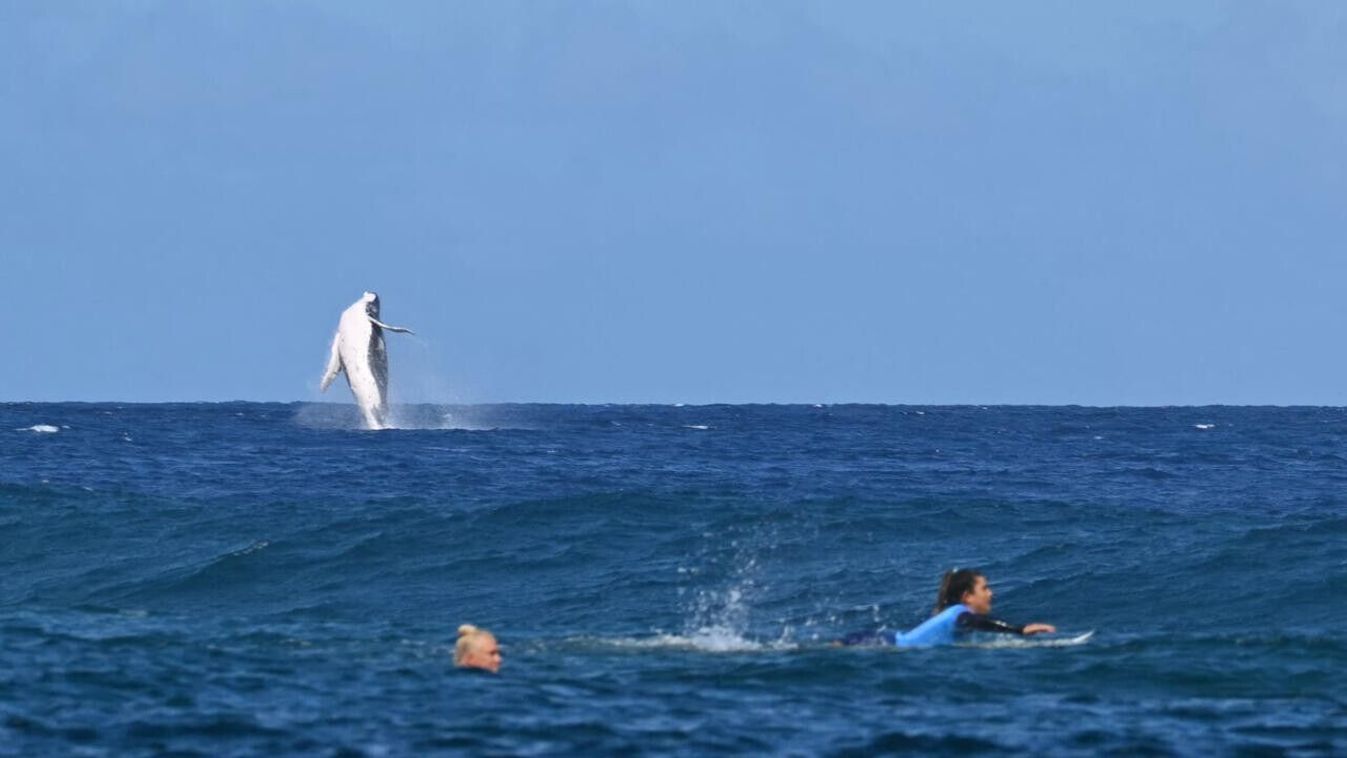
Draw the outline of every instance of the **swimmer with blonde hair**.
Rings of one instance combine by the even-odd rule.
[[[502,661],[501,652],[495,636],[490,632],[470,624],[463,624],[458,629],[458,638],[456,643],[454,660],[457,667],[483,670],[498,674]]]

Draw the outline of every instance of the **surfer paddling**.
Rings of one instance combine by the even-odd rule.
[[[1027,636],[1031,635],[1057,632],[1053,624],[1033,623],[1017,626],[990,615],[994,594],[984,574],[976,570],[956,568],[946,572],[942,578],[933,614],[928,620],[907,632],[864,632],[850,634],[837,642],[842,645],[894,645],[900,647],[927,647],[954,643],[961,637],[973,632],[986,632]]]

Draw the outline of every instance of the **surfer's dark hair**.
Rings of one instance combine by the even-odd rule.
[[[973,590],[978,578],[986,578],[982,572],[972,569],[955,568],[948,571],[943,575],[939,589],[933,613],[937,614],[951,606],[961,603],[964,594]]]

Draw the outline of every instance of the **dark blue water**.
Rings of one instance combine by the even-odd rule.
[[[404,430],[358,432],[352,407],[245,403],[214,405],[0,404],[0,754],[300,754],[807,753],[1042,751],[1057,754],[1347,753],[1347,412],[1333,408],[1196,408],[1132,409],[830,406],[506,406],[402,409]],[[860,628],[912,626],[928,613],[940,572],[954,565],[984,568],[996,590],[996,613],[1014,621],[1053,621],[1066,633],[1097,631],[1086,644],[1068,647],[987,645],[916,651],[829,648],[828,639]],[[454,630],[463,621],[494,629],[505,647],[505,667],[498,677],[457,672],[450,661]]]

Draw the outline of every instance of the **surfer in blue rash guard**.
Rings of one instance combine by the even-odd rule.
[[[848,635],[838,642],[843,645],[892,645],[905,648],[927,647],[954,643],[961,637],[972,632],[986,632],[1021,635],[1026,636],[1057,631],[1053,624],[1035,623],[1017,626],[990,615],[993,593],[984,574],[975,570],[955,568],[945,573],[942,579],[933,614],[929,619],[908,632],[888,633],[865,632]]]

